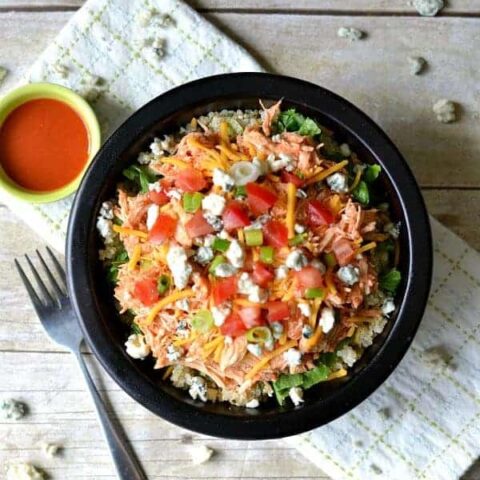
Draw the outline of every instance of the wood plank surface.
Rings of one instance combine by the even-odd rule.
[[[306,79],[329,88],[355,103],[381,125],[402,151],[422,186],[439,187],[480,187],[480,169],[477,164],[480,153],[480,69],[473,66],[480,65],[480,48],[472,42],[480,30],[480,19],[463,18],[347,17],[215,13],[207,16],[248,48],[269,70]],[[22,13],[0,13],[3,46],[0,50],[0,65],[4,65],[13,72],[6,80],[2,90],[10,88],[62,25],[72,16],[70,12]],[[460,121],[447,125],[439,123],[432,112],[432,104],[445,96],[460,104]],[[368,36],[365,40],[353,43],[337,37],[336,32],[341,25],[353,25],[364,30]],[[413,78],[408,71],[407,57],[413,54],[423,55],[429,62],[429,69],[422,75]],[[317,46],[312,46],[311,38],[319,38],[319,31],[322,35]],[[438,41],[442,41],[442,48],[438,48]]]
[[[243,0],[239,1],[225,0],[187,0],[187,3],[200,10],[236,10],[253,11],[257,10],[266,11],[315,12],[316,13],[333,12],[341,14],[346,12],[357,14],[367,13],[372,14],[416,14],[416,10],[405,0],[298,0],[294,1],[288,0],[273,0],[261,2],[254,0]],[[85,0],[0,0],[0,9],[29,8],[39,9],[46,8],[77,8],[83,4]],[[448,15],[465,14],[469,15],[480,14],[480,0],[449,0],[447,7],[443,10],[443,14]]]
[[[480,19],[451,17],[480,15],[480,0],[450,0],[442,16],[433,19],[419,18],[405,0],[271,0],[265,3],[254,0],[190,0],[191,5],[209,13],[209,18],[248,48],[272,71],[301,77],[323,85],[350,99],[369,114],[389,133],[405,155],[422,185],[429,212],[475,247],[480,250],[480,138],[479,134],[480,118],[480,37]],[[115,479],[114,471],[89,399],[73,360],[47,339],[38,322],[12,265],[12,258],[39,247],[36,235],[4,207],[0,206],[0,323],[0,398],[14,396],[30,405],[29,415],[19,422],[0,422],[0,465],[16,460],[31,461],[47,470],[53,480],[77,479]],[[132,400],[102,372],[91,355],[86,355],[95,379],[119,417],[152,479],[320,479],[328,478],[296,452],[281,441],[249,442],[227,441],[192,434],[158,419]],[[73,10],[82,4],[83,0],[0,0],[0,64],[11,71],[0,90],[0,94],[14,86],[39,54],[69,19]],[[448,97],[462,104],[461,121],[453,125],[438,125],[431,111],[431,103],[441,97]],[[188,450],[202,442],[218,451],[212,462],[202,466],[192,466]],[[352,45],[336,37],[336,30],[343,25],[357,26],[368,33],[367,39]],[[412,54],[424,55],[430,63],[428,71],[419,78],[409,77],[406,57]],[[49,461],[40,452],[40,441],[60,442],[65,448],[60,457]],[[480,466],[477,462],[463,480],[480,479]],[[7,14],[8,9],[33,10]]]

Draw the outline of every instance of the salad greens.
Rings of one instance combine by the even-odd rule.
[[[126,169],[122,172],[124,176],[134,184],[139,189],[141,193],[147,193],[149,189],[148,184],[157,181],[157,175],[150,170],[148,166],[142,165],[132,165]]]
[[[109,281],[114,284],[116,283],[118,275],[118,270],[121,265],[127,262],[129,258],[127,252],[123,249],[121,249],[112,260],[108,269],[107,276]]]
[[[401,279],[401,273],[395,267],[382,276],[379,283],[381,288],[385,291],[393,295],[396,291],[400,283]]]
[[[289,132],[295,132],[301,135],[312,136],[321,135],[321,130],[318,124],[314,120],[299,113],[293,108],[292,108],[280,113],[277,122],[277,130],[281,133],[286,131]]]

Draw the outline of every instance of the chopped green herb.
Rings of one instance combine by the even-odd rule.
[[[379,283],[381,289],[393,295],[396,291],[400,283],[401,279],[401,274],[395,267],[381,277]]]
[[[193,329],[198,331],[202,333],[206,333],[213,327],[214,323],[213,317],[211,313],[207,310],[199,310],[192,319],[191,323]]]
[[[325,294],[324,290],[321,288],[307,288],[305,292],[305,298],[308,299],[323,298]]]
[[[253,343],[260,343],[262,344],[267,342],[272,339],[272,335],[271,330],[267,327],[261,326],[257,326],[259,327],[254,327],[248,330],[246,334],[246,338],[248,342]]]
[[[371,183],[375,181],[378,177],[381,171],[381,169],[380,165],[376,164],[372,165],[368,165],[364,172],[364,179],[367,183]]]
[[[194,213],[201,207],[203,196],[200,192],[196,192],[192,193],[188,192],[184,194],[182,199],[183,209],[188,213]]]
[[[269,264],[273,263],[274,259],[274,251],[273,247],[267,246],[261,246],[260,249],[259,256],[260,260],[264,263]]]
[[[139,326],[134,322],[132,322],[131,325],[131,333],[134,334],[142,334],[142,332]]]
[[[327,379],[330,373],[330,369],[324,364],[320,363],[314,368],[308,371],[303,374],[304,379],[303,388],[307,389],[314,385]]]
[[[245,186],[238,186],[235,188],[234,195],[236,197],[246,197],[247,194]]]
[[[139,188],[141,193],[146,193],[149,189],[148,184],[156,181],[157,177],[146,165],[133,165],[122,171],[124,176],[135,184]]]
[[[281,133],[286,131],[291,132],[297,132],[301,135],[314,136],[321,134],[321,130],[318,124],[312,118],[305,117],[294,109],[289,109],[280,113],[277,123],[277,130]]]
[[[325,253],[323,256],[324,263],[328,266],[326,267],[334,267],[337,263],[335,255],[331,252],[329,253]]]
[[[304,233],[298,234],[289,240],[289,245],[292,246],[296,246],[302,243],[306,240],[308,235],[307,234],[305,231]]]
[[[370,201],[370,198],[369,189],[366,182],[362,180],[353,191],[352,193],[354,198],[363,205],[368,205]]]
[[[213,241],[212,246],[212,248],[216,251],[218,251],[224,253],[228,250],[229,247],[231,242],[229,240],[216,237]]]
[[[262,245],[263,241],[263,233],[261,229],[251,229],[249,230],[244,230],[245,241],[247,246],[258,246]]]
[[[222,264],[227,262],[225,257],[222,255],[217,255],[213,260],[209,268],[209,273],[210,273],[214,274],[217,267]]]
[[[107,277],[111,283],[116,283],[118,275],[118,270],[120,266],[128,261],[128,255],[125,250],[121,250],[112,260],[108,269]]]
[[[171,280],[169,276],[165,275],[161,275],[158,279],[157,284],[157,289],[159,293],[159,294],[163,294],[169,289],[171,282]]]
[[[294,387],[300,387],[304,389],[308,389],[318,383],[326,381],[331,371],[331,367],[324,362],[320,362],[312,369],[303,373],[288,375],[280,375],[278,379],[273,384],[274,391],[279,404],[282,405],[285,399],[289,394],[289,390]],[[332,357],[326,357],[322,356],[322,361],[325,357],[331,364],[333,367]],[[336,360],[335,354],[332,354],[335,359]]]

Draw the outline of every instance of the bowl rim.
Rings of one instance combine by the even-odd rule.
[[[208,77],[185,84],[169,91],[152,100],[127,119],[107,141],[88,170],[76,195],[69,221],[67,243],[67,271],[69,292],[86,338],[94,353],[108,373],[124,391],[152,412],[179,426],[208,435],[236,439],[265,439],[291,436],[325,424],[346,413],[370,396],[389,376],[408,350],[424,313],[430,288],[433,258],[431,232],[424,201],[411,170],[394,144],[373,120],[345,99],[318,85],[291,77],[262,73],[235,73]],[[145,124],[145,118],[157,118],[157,122],[186,106],[190,108],[227,98],[250,98],[277,99],[283,97],[306,107],[311,106],[355,135],[383,166],[398,199],[405,219],[409,254],[408,274],[395,323],[370,362],[326,398],[317,399],[312,403],[273,414],[262,415],[260,411],[248,418],[240,418],[206,411],[181,401],[165,393],[137,374],[129,360],[118,354],[118,348],[105,336],[99,335],[99,314],[93,301],[94,293],[89,282],[90,270],[87,259],[90,225],[96,221],[92,216],[102,184],[101,173],[106,174],[108,165],[136,140],[125,135],[125,131],[135,132],[137,136],[151,128],[153,124]],[[395,179],[401,179],[401,190]],[[416,208],[407,211],[407,206]]]
[[[82,171],[69,183],[57,189],[49,191],[36,191],[25,188],[13,181],[6,173],[0,163],[0,188],[18,199],[32,203],[46,203],[56,201],[66,197],[75,192],[80,184],[82,178],[101,145],[101,130],[96,116],[92,108],[85,99],[71,89],[57,84],[45,82],[36,82],[27,84],[14,89],[0,98],[0,129],[3,123],[16,108],[29,101],[39,99],[53,99],[65,103],[79,115],[87,129],[89,144],[88,158]]]

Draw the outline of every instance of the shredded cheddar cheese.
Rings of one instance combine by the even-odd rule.
[[[129,271],[134,271],[137,266],[139,259],[140,261],[142,250],[141,246],[138,243],[134,248],[132,255],[128,263],[128,267],[127,267]]]
[[[219,336],[210,342],[204,345],[202,349],[202,358],[205,359],[209,357],[216,349],[219,345],[223,343],[223,336]]]
[[[328,376],[327,381],[339,378],[345,377],[348,373],[346,369],[340,368],[342,369],[337,370],[334,372],[333,372]]]
[[[276,349],[269,353],[253,366],[251,370],[245,375],[245,380],[251,379],[261,370],[268,365],[268,364],[272,359],[281,354],[290,348],[294,347],[298,344],[296,340],[290,340],[282,346]]]
[[[288,197],[287,204],[286,223],[288,231],[288,238],[290,239],[295,236],[295,228],[294,230],[295,222],[296,195],[297,187],[292,183],[288,183],[287,189],[287,193]]]
[[[323,171],[311,177],[306,181],[306,185],[310,185],[314,183],[319,182],[323,180],[329,176],[345,167],[349,162],[347,161],[349,160],[344,160]]]
[[[309,325],[313,328],[315,327],[319,310],[322,303],[322,298],[315,298],[313,302],[313,306],[309,320]]]
[[[122,235],[136,236],[143,239],[147,239],[148,237],[148,233],[142,231],[116,225],[113,225],[112,229],[117,233],[124,234]]]
[[[156,303],[149,313],[146,319],[146,324],[151,324],[155,317],[165,306],[175,302],[175,301],[194,296],[195,292],[191,289],[185,289],[187,290],[179,291],[175,292]]]
[[[223,354],[224,346],[224,340],[222,336],[222,341],[216,348],[214,354],[214,360],[216,363],[220,363],[222,352]]]
[[[319,323],[316,328],[314,333],[310,338],[306,340],[304,346],[303,345],[303,350],[307,352],[313,349],[314,346],[317,345],[323,336],[323,331],[321,326]]]
[[[178,167],[184,169],[188,167],[189,165],[185,162],[175,157],[162,157],[161,163],[170,164]]]
[[[226,145],[230,144],[229,135],[229,127],[227,122],[223,120],[220,124],[219,132],[221,141]]]
[[[237,231],[237,233],[238,241],[243,245],[245,244],[245,240],[244,233],[243,229],[239,228]]]
[[[189,337],[185,338],[180,338],[173,341],[172,344],[175,346],[182,346],[191,343],[198,337],[198,333],[192,333]]]
[[[351,192],[356,188],[360,181],[362,174],[362,170],[361,168],[357,168],[356,174],[354,180],[352,184],[349,188],[349,192]]]
[[[365,252],[375,248],[377,246],[376,242],[371,242],[361,247],[356,251],[356,255],[361,254]]]
[[[162,377],[162,380],[167,380],[171,375],[173,371],[173,367],[171,364],[165,371]]]

